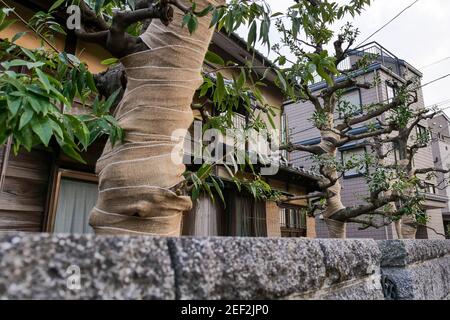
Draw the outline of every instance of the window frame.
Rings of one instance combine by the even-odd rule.
[[[426,127],[420,124],[419,123],[416,127],[416,133],[417,137],[421,135],[421,134],[425,134],[430,135],[430,130]]]
[[[344,153],[350,151],[359,149],[364,150],[364,154],[367,153],[367,147],[365,146],[356,146],[354,147],[342,150],[340,150],[341,160],[341,164],[344,164]],[[346,179],[350,179],[364,176],[364,174],[362,173],[351,174],[347,174],[345,171],[343,174],[343,178]],[[366,164],[366,172],[365,172],[366,174],[369,170],[368,166]]]
[[[343,94],[343,96],[350,93],[355,92],[357,91],[359,96],[359,105],[360,111],[358,112],[353,113],[351,116],[356,116],[361,115],[364,113],[362,100],[362,96],[361,89],[356,87],[346,90]],[[343,113],[339,112],[339,119],[342,120],[344,119]]]
[[[279,207],[279,223],[280,227],[281,237],[288,238],[302,238],[307,237],[307,216],[305,212],[303,218],[301,211],[305,207],[297,206],[292,206],[286,205]],[[299,224],[295,225],[291,225],[290,221],[291,219],[292,211],[293,209],[295,214],[298,214]],[[304,225],[302,224],[302,220],[304,220]],[[281,218],[284,217],[284,219]]]
[[[397,95],[397,91],[394,85],[388,81],[386,81],[386,89],[387,103],[393,102],[392,101]],[[389,98],[389,88],[391,88],[393,93],[393,97]]]
[[[54,228],[56,219],[56,215],[58,206],[61,183],[61,179],[69,179],[87,183],[98,184],[98,178],[95,174],[86,172],[70,170],[68,169],[55,168],[54,171],[51,187],[51,192],[48,203],[45,220],[43,226],[43,232],[50,233],[54,233]]]
[[[435,185],[431,183],[426,182],[424,183],[426,188],[424,189],[426,190],[424,190],[426,194],[436,195],[437,194],[436,187]],[[430,187],[432,191],[431,193],[430,191]]]

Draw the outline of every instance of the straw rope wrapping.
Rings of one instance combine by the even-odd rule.
[[[169,189],[183,181],[185,167],[182,163],[182,154],[173,154],[178,141],[174,141],[170,138],[175,130],[188,129],[193,122],[193,114],[190,106],[196,90],[202,83],[201,69],[214,29],[209,27],[211,14],[198,19],[198,28],[191,36],[186,28],[181,28],[183,13],[175,7],[172,23],[166,27],[159,21],[154,21],[141,37],[144,43],[151,49],[126,56],[121,61],[125,68],[128,81],[124,96],[118,107],[115,115],[125,133],[124,143],[113,146],[108,142],[101,157],[98,161],[96,171],[99,176],[99,196],[96,206],[91,212],[90,223],[97,234],[128,234],[176,236],[180,235],[182,214],[192,208],[191,197],[178,195]],[[198,7],[203,8],[209,4],[218,5],[224,3],[216,3],[206,0],[196,1]]]

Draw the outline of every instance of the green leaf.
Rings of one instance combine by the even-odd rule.
[[[323,68],[319,65],[318,67],[317,65],[317,73],[326,81],[329,86],[331,86],[333,85],[333,81],[331,77],[327,74]]]
[[[272,13],[271,18],[277,17],[283,15],[283,13],[281,12],[277,12],[273,14]]]
[[[28,69],[32,69],[36,67],[40,67],[44,65],[45,65],[45,63],[40,61],[32,63],[24,60],[18,59],[14,59],[14,60],[1,63],[2,66],[6,69],[8,69],[12,67],[22,66],[26,66]]]
[[[285,91],[287,90],[287,86],[286,81],[283,76],[281,72],[277,69],[275,69],[275,73],[276,72],[281,85],[283,90]]]
[[[216,89],[217,100],[220,102],[224,99],[226,91],[225,90],[225,86],[223,76],[222,77],[221,73],[217,73],[216,88]]]
[[[48,11],[51,12],[53,11],[62,5],[66,0],[57,0],[50,8]]]
[[[49,30],[50,29],[56,32],[57,33],[64,35],[66,35],[67,34],[63,28],[58,24],[53,24],[49,26]]]
[[[246,81],[246,78],[245,71],[242,69],[240,74],[236,82],[236,85],[238,90],[242,89]]]
[[[29,123],[32,118],[34,114],[33,110],[31,109],[26,109],[23,113],[20,119],[19,128],[19,130],[21,130]]]
[[[44,113],[44,109],[43,106],[38,99],[34,96],[31,95],[26,98],[29,104],[36,113]]]
[[[219,20],[220,20],[224,13],[224,8],[219,8],[221,9],[216,9],[214,10],[212,19],[210,24],[210,28],[216,25]]]
[[[206,16],[209,12],[213,10],[215,8],[211,5],[209,5],[203,9],[203,10],[194,14],[198,17],[202,17]]]
[[[74,159],[84,164],[86,164],[86,162],[81,156],[73,147],[66,144],[61,146],[64,153]]]
[[[102,61],[101,62],[102,65],[110,65],[117,64],[119,61],[119,59],[115,58],[108,58],[110,59],[106,59]]]
[[[191,15],[191,19],[189,21],[187,25],[189,30],[190,34],[192,34],[197,30],[198,26],[198,20],[196,16]]]
[[[69,122],[72,128],[75,135],[83,146],[85,148],[89,147],[90,137],[90,133],[88,128],[84,122],[79,119],[75,116],[71,115],[65,115],[65,117]]]
[[[90,90],[94,92],[98,92],[96,87],[94,78],[91,72],[86,72],[86,81],[88,86]]]
[[[102,112],[106,113],[109,112],[109,111],[113,104],[116,100],[121,90],[120,88],[119,88],[110,96],[102,107]]]
[[[7,102],[9,110],[9,111],[13,117],[17,114],[22,103],[22,98],[13,98],[12,96],[8,96],[7,98]]]
[[[36,62],[37,60],[36,56],[29,50],[25,48],[22,47],[20,48],[23,53],[29,57],[32,61]]]
[[[216,191],[224,204],[225,204],[225,200],[221,189],[219,185],[212,175],[211,177],[210,177]]]
[[[35,70],[41,83],[42,83],[48,94],[50,91],[50,89],[51,85],[47,76],[38,68],[35,69]]]
[[[53,132],[50,122],[43,118],[34,118],[31,122],[31,126],[34,133],[38,136],[42,143],[47,147],[52,136]]]
[[[27,32],[23,31],[25,32],[20,32],[15,34],[11,40],[12,43],[16,42],[18,40],[23,37],[23,36],[27,34]]]
[[[248,47],[252,47],[254,44],[256,40],[257,32],[257,26],[256,21],[253,21],[250,28],[248,35],[247,41],[247,45]]]
[[[75,55],[71,54],[65,53],[67,57],[74,65],[78,66],[81,62]]]
[[[211,63],[221,65],[225,65],[225,63],[223,59],[218,55],[213,52],[208,50],[205,57],[205,60]]]
[[[182,27],[183,27],[188,24],[191,18],[191,14],[187,13],[189,14],[184,15],[182,21]]]

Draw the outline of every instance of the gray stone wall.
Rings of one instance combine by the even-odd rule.
[[[401,298],[440,298],[450,295],[450,243],[442,241],[428,242],[377,242],[373,240],[329,240],[262,238],[193,238],[113,237],[98,237],[91,235],[5,234],[0,236],[0,299],[358,299],[365,300],[384,299],[380,278],[387,273],[400,285]]]
[[[450,299],[450,241],[433,240],[417,241],[406,240],[402,241],[383,241],[379,242],[380,249],[382,253],[382,258],[381,265],[383,274],[387,275],[397,284],[399,299],[410,300],[435,300]]]

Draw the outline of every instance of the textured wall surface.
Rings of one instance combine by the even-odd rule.
[[[450,299],[450,241],[432,240],[416,241],[406,240],[404,241],[383,241],[379,242],[380,249],[382,253],[382,260],[381,264],[383,274],[388,276],[397,284],[399,299],[430,300],[435,300]]]
[[[380,278],[382,274],[389,273],[399,286],[398,290],[402,298],[442,298],[450,294],[450,243],[445,241],[379,242],[372,240],[326,240],[262,238],[184,238],[123,237],[80,235],[15,234],[0,235],[0,299],[384,299]],[[76,279],[78,267],[80,278]]]

